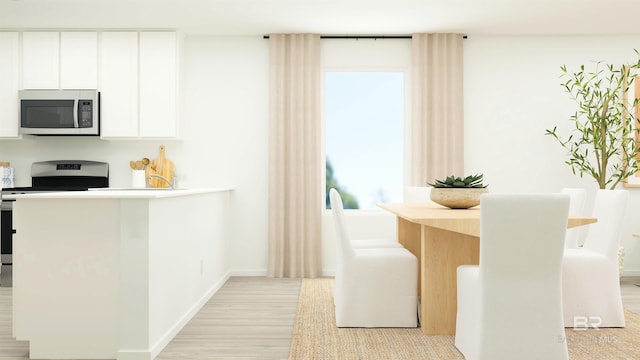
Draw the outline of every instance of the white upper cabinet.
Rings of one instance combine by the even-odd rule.
[[[101,133],[101,137],[138,137],[138,32],[102,32],[100,42],[101,51],[100,55]]]
[[[2,109],[0,116],[0,137],[4,138],[19,137],[19,102],[18,98],[19,82],[19,73],[20,65],[19,60],[20,56],[19,51],[19,32],[0,32],[0,109]]]
[[[65,89],[97,89],[98,65],[98,41],[96,32],[62,32],[60,35],[60,88]]]
[[[141,32],[139,40],[140,67],[139,87],[140,137],[176,137],[178,128],[177,97],[178,75],[178,51],[177,34],[173,32]]]
[[[59,32],[24,32],[22,35],[22,78],[24,89],[59,89]]]
[[[22,41],[23,89],[97,89],[98,50],[97,32],[24,32]]]
[[[177,138],[179,133],[178,98],[178,38],[176,32],[102,32],[100,43],[100,80],[101,102],[101,138]]]

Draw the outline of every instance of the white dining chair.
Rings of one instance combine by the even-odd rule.
[[[562,188],[561,193],[569,194],[570,198],[569,215],[578,216],[585,216],[586,201],[587,195],[586,189],[580,188]],[[565,240],[565,248],[577,248],[582,232],[585,229],[582,227],[573,228],[567,229]]]
[[[340,197],[340,208],[333,211],[334,216],[339,216],[341,224],[345,224],[343,229],[346,235],[350,240],[354,248],[384,248],[388,247],[397,248],[403,248],[402,244],[401,244],[394,238],[385,238],[363,239],[353,239],[350,235],[348,229],[346,225],[346,221],[344,213],[344,209],[342,205],[342,199],[338,191],[334,189],[331,189],[336,191],[338,197]],[[331,204],[332,210],[333,210],[333,204]]]
[[[565,250],[563,265],[563,300],[564,322],[565,327],[589,327],[593,328],[604,327],[625,327],[625,321],[619,280],[618,253],[621,228],[627,206],[629,194],[628,190],[597,190],[592,215],[598,222],[589,225],[587,234],[582,248]]]
[[[462,265],[457,268],[457,308],[455,345],[467,360],[536,359],[569,359],[563,324],[561,292],[561,269],[564,239],[568,216],[569,196],[564,194],[486,194],[481,197],[480,258],[479,265]]]
[[[417,258],[404,248],[356,248],[348,236],[341,212],[343,204],[340,195],[335,189],[330,189],[330,201],[338,240],[334,292],[336,326],[342,327],[417,327],[417,297],[418,267]]]

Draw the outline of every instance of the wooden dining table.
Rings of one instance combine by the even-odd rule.
[[[457,266],[469,264],[474,265],[479,264],[480,235],[480,208],[462,209],[450,209],[436,204],[414,203],[381,203],[379,207],[397,215],[397,240],[418,258],[419,270],[418,276],[419,314],[422,332],[427,335],[455,335],[457,303]],[[567,228],[585,225],[596,222],[595,218],[569,216]]]

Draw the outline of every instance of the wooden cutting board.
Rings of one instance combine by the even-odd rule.
[[[166,158],[165,151],[165,147],[163,144],[160,149],[159,157],[151,161],[146,168],[146,178],[150,180],[148,180],[150,187],[159,188],[165,188],[169,187],[169,184],[163,180],[158,178],[153,178],[149,179],[149,176],[154,174],[162,176],[166,178],[171,182],[175,181],[174,180],[175,170],[175,165],[171,161]]]

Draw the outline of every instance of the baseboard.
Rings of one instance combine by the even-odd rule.
[[[234,270],[230,271],[230,276],[256,276],[254,277],[263,276],[267,276],[267,271],[258,269],[254,270],[248,270]],[[621,276],[640,276],[640,270],[625,270]],[[323,269],[322,274],[323,277],[335,277],[335,269]]]
[[[231,272],[231,276],[253,276],[257,277],[259,276],[263,277],[268,275],[266,270],[248,270],[244,269],[246,270],[232,270]]]
[[[235,271],[231,271],[231,276],[236,276],[259,277],[263,277],[267,276],[267,271],[265,270],[233,270]],[[322,277],[334,277],[335,275],[335,271],[336,270],[332,269],[326,270],[326,269],[322,271]]]
[[[623,276],[640,276],[640,270],[625,270],[622,275]]]
[[[153,360],[153,357],[151,357],[151,352],[147,351],[136,351],[120,350],[117,352],[116,359],[119,360]]]
[[[322,272],[322,276],[325,277],[335,277],[335,269],[324,269]]]

